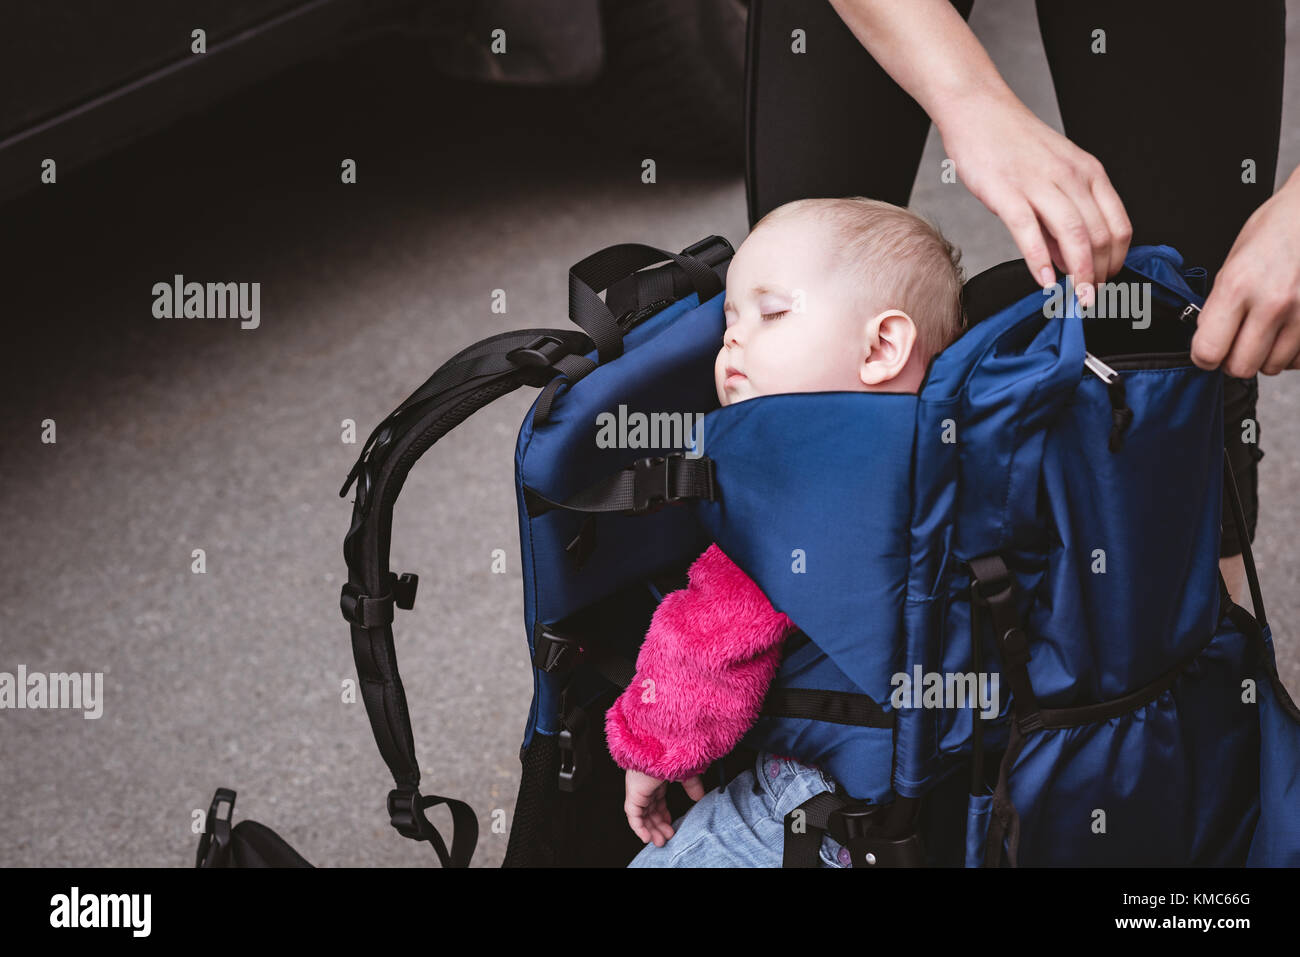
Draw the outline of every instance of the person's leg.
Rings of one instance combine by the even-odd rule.
[[[1261,0],[1229,5],[1170,0],[1096,0],[1085,5],[1036,0],[1039,22],[1067,137],[1100,159],[1127,209],[1134,231],[1132,244],[1161,243],[1176,247],[1188,266],[1204,266],[1212,281],[1248,216],[1272,194],[1277,169],[1285,46],[1285,6],[1283,0]],[[1258,425],[1256,417],[1257,381],[1225,377],[1225,440],[1246,513],[1249,538],[1253,542],[1258,514]],[[1244,601],[1240,543],[1225,492],[1222,566],[1234,597]]]
[[[818,793],[835,789],[835,783],[817,770],[767,753],[759,753],[754,766],[733,778],[726,788],[711,790],[683,816],[673,822],[674,835],[660,848],[648,843],[627,866],[636,868],[701,867],[781,867],[784,847],[784,816]],[[822,867],[841,868],[847,866],[838,844],[827,834],[823,839],[820,854]]]
[[[864,48],[828,2],[809,3],[804,0],[750,0],[746,76],[746,185],[750,227],[774,208],[799,198],[862,195],[903,206],[907,205],[931,122],[922,108],[889,77]],[[974,0],[954,0],[954,6],[967,18]]]

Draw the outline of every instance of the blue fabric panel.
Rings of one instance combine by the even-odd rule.
[[[1280,692],[1287,700],[1283,701],[1261,670],[1256,675],[1261,741],[1260,774],[1260,793],[1261,813],[1247,861],[1248,866],[1285,867],[1300,867],[1300,723],[1294,716],[1296,707],[1284,689]],[[1273,661],[1274,653],[1271,632],[1266,625],[1263,632],[1268,658]]]
[[[880,702],[888,698],[889,679],[901,660],[901,612],[907,567],[911,445],[916,404],[915,395],[843,392],[765,395],[720,408],[704,418],[705,453],[715,460],[721,501],[692,503],[700,522],[727,555],[759,585],[776,609],[786,613],[860,689]]]
[[[1171,687],[1150,702],[1118,717],[1078,727],[1032,731],[1009,774],[1010,795],[1020,817],[1020,866],[1101,866],[1140,863],[1146,866],[1240,866],[1244,863],[1259,812],[1259,723],[1255,706],[1242,702],[1241,685],[1249,670],[1251,644],[1226,615],[1212,641],[1187,665]]]
[[[1044,574],[1027,621],[1032,639],[1030,677],[1041,704],[1052,708],[1109,700],[1134,691],[1185,658],[1211,635],[1218,612],[1218,563],[1222,485],[1222,377],[1188,364],[1181,367],[1123,371],[1128,406],[1135,413],[1118,452],[1110,452],[1111,408],[1104,382],[1085,374],[1072,401],[1048,435],[1041,474],[1047,508],[1042,524],[1053,532]]]
[[[694,427],[696,413],[703,415],[718,407],[712,369],[725,325],[721,293],[700,307],[694,294],[652,316],[625,335],[623,355],[593,370],[571,390],[566,382],[556,391],[549,420],[534,431],[531,408],[522,424],[516,445],[515,472],[523,572],[526,637],[530,658],[533,652],[533,627],[536,622],[553,623],[674,562],[690,562],[709,545],[688,508],[669,507],[645,516],[601,515],[596,518],[596,549],[580,571],[575,571],[564,546],[577,534],[584,516],[555,509],[529,519],[521,489],[525,486],[559,502],[642,457],[661,454],[679,446],[662,444],[643,448],[602,448],[597,445],[597,416],[604,413],[618,414],[620,404],[630,413],[681,412],[681,423]],[[539,674],[523,741],[526,747],[536,726],[544,733],[554,733],[559,687],[555,677]],[[675,443],[679,435],[660,436]]]

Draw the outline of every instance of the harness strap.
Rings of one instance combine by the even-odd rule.
[[[350,576],[340,595],[340,610],[350,626],[359,686],[376,743],[397,785],[387,796],[390,824],[404,837],[429,843],[443,867],[467,867],[477,843],[478,820],[469,804],[444,795],[419,793],[420,773],[406,699],[398,668],[392,629],[395,608],[413,608],[418,579],[413,574],[394,575],[388,567],[393,505],[411,467],[421,454],[473,412],[523,384],[539,384],[569,347],[582,347],[587,337],[560,330],[521,330],[475,344],[445,364],[370,436],[341,493],[357,482],[352,524],[343,545]],[[442,803],[451,811],[453,828],[450,848],[425,812]]]
[[[706,456],[688,458],[682,450],[661,456],[644,457],[579,492],[562,502],[551,499],[528,487],[524,487],[525,504],[530,518],[555,508],[582,513],[614,512],[636,514],[650,514],[666,504],[692,499],[717,500],[714,461]]]
[[[992,618],[994,633],[1002,652],[1003,668],[1010,684],[1018,721],[1026,732],[1041,726],[1038,703],[1030,682],[1027,665],[1030,660],[1027,637],[1020,624],[1015,598],[1015,585],[1003,559],[997,553],[973,558],[969,562],[973,578],[971,593],[972,616],[976,608],[986,609]]]
[[[468,804],[440,795],[422,795],[419,790],[420,774],[405,694],[398,670],[391,626],[396,608],[412,608],[417,582],[415,575],[394,575],[388,568],[394,504],[412,466],[433,444],[480,408],[525,384],[545,389],[535,409],[535,422],[545,420],[560,382],[575,383],[598,365],[585,355],[594,349],[602,361],[623,353],[622,328],[591,285],[603,290],[643,267],[671,259],[672,285],[653,274],[634,279],[638,313],[626,317],[630,326],[643,312],[669,304],[660,298],[644,303],[641,295],[677,296],[677,274],[690,283],[703,302],[718,294],[733,249],[721,237],[710,237],[676,254],[633,244],[610,247],[580,261],[570,272],[570,314],[583,330],[527,329],[493,335],[462,350],[445,363],[370,433],[340,492],[340,498],[356,483],[352,521],[343,546],[349,575],[340,595],[340,610],[350,626],[359,685],[377,746],[396,783],[386,801],[392,826],[405,837],[430,843],[444,868],[468,866],[477,841],[478,819]],[[645,488],[646,470],[632,487],[633,505],[644,505],[697,491],[693,467],[683,476],[672,463],[660,471],[660,484]],[[441,803],[452,811],[453,835],[450,849],[425,812]],[[574,558],[584,558],[592,543],[575,543]],[[574,714],[571,731],[583,731],[583,716]]]

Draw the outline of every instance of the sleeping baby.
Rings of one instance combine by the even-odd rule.
[[[791,757],[760,753],[754,766],[706,796],[701,777],[713,762],[731,752],[757,720],[767,691],[780,663],[783,640],[798,627],[770,604],[760,588],[714,544],[690,565],[687,588],[666,595],[657,608],[637,659],[636,678],[605,715],[610,756],[626,771],[626,813],[630,827],[646,844],[630,867],[782,866],[785,814],[818,793],[837,790],[837,783],[816,767]],[[933,226],[906,209],[860,197],[798,200],[777,208],[760,220],[734,255],[727,274],[726,327],[714,370],[722,406],[769,394],[825,391],[918,392],[932,358],[962,331],[960,255]],[[696,804],[679,820],[671,822],[664,796],[669,781],[680,781]],[[848,852],[826,834],[821,849],[822,866],[848,867]],[[657,692],[646,702],[641,690],[648,679]]]

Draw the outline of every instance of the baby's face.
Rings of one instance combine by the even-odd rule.
[[[864,316],[858,315],[849,277],[833,268],[834,258],[827,229],[804,215],[768,224],[749,235],[736,252],[728,269],[725,308],[727,326],[715,365],[715,383],[722,406],[757,396],[780,393],[847,390],[864,391],[860,371],[866,349],[862,337]]]

